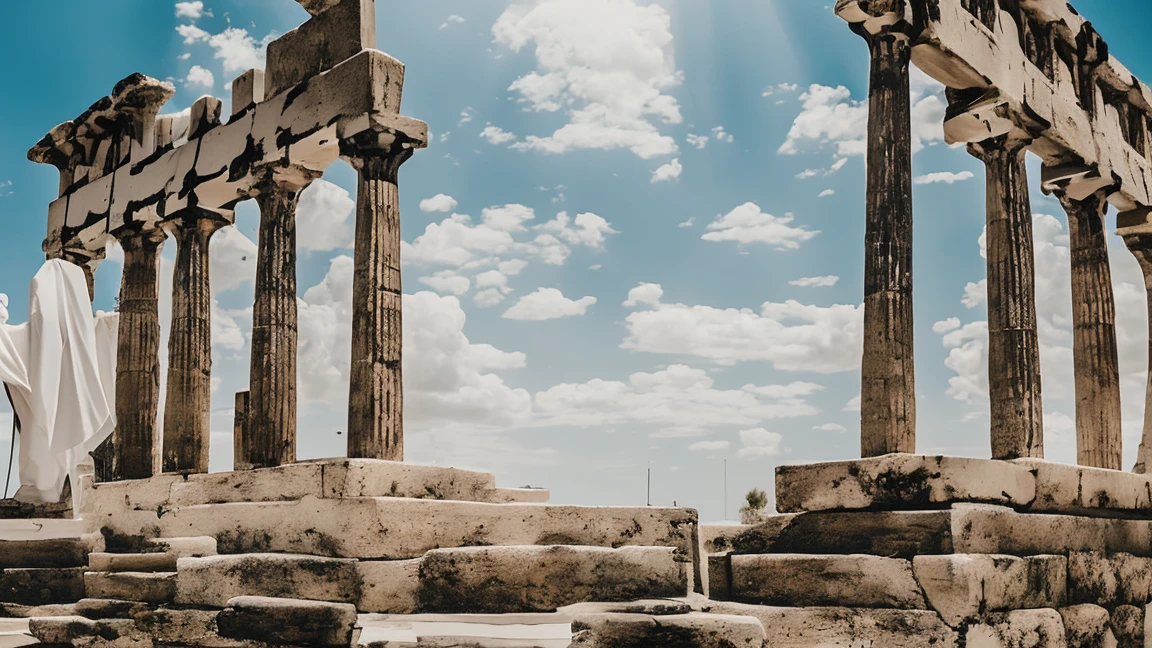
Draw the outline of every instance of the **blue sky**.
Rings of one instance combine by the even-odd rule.
[[[505,486],[549,486],[557,503],[643,504],[647,469],[652,468],[653,503],[694,506],[706,521],[724,518],[723,462],[728,460],[728,516],[749,487],[771,488],[775,465],[857,456],[864,173],[863,146],[868,67],[866,46],[823,3],[788,0],[431,0],[378,3],[379,47],[408,65],[402,113],[429,122],[434,141],[401,169],[406,305],[407,450],[409,460],[491,470]],[[27,284],[41,263],[46,207],[56,194],[57,172],[25,161],[25,151],[51,127],[78,114],[132,71],[172,80],[179,91],[164,112],[184,110],[203,93],[229,99],[228,83],[243,70],[260,64],[264,44],[308,17],[293,0],[206,0],[202,3],[121,0],[107,3],[45,3],[9,3],[0,28],[10,64],[0,70],[0,188],[0,291],[10,294],[13,324],[27,319]],[[984,217],[983,170],[975,159],[942,143],[943,88],[919,74],[914,77],[916,205],[915,277],[919,451],[988,457],[982,235]],[[301,384],[300,458],[342,455],[346,414],[353,172],[341,162],[307,192],[300,210]],[[248,202],[213,243],[215,314],[212,470],[231,468],[232,395],[246,387],[257,210]],[[1075,460],[1066,221],[1057,203],[1038,192],[1038,161],[1032,159],[1048,458]],[[1125,404],[1125,464],[1133,461],[1142,415],[1147,336],[1144,290],[1136,262],[1112,236]],[[1138,29],[1152,14],[1144,2],[1078,2],[1126,66],[1147,80],[1152,64]],[[113,308],[121,268],[115,249],[97,273],[97,309]],[[0,409],[0,440],[6,447],[10,413]],[[174,248],[165,249],[168,292]],[[37,25],[53,25],[49,39]]]

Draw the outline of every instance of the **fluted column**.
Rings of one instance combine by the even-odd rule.
[[[1149,363],[1142,437],[1138,452],[1137,459],[1133,472],[1143,474],[1152,471],[1152,234],[1132,234],[1123,236],[1126,245],[1138,261],[1143,273],[1148,300],[1149,342]]]
[[[986,231],[990,406],[992,455],[994,459],[1043,458],[1043,429],[1040,364],[1036,314],[1033,228],[1025,159],[1026,138],[1009,134],[969,146],[970,151],[985,162],[987,177],[987,227]]]
[[[240,463],[258,468],[282,465],[296,461],[297,395],[297,339],[296,213],[300,192],[318,175],[301,169],[276,169],[258,188],[255,196],[261,211],[254,301],[250,377],[250,418],[247,431],[247,442]]]
[[[871,59],[867,161],[867,184],[864,286],[864,331],[861,385],[861,456],[868,457],[897,452],[915,452],[916,405],[915,401],[912,257],[913,228],[911,119],[909,85],[910,42],[908,36],[895,29],[873,34],[862,32],[869,44]]]
[[[211,297],[209,266],[209,245],[211,236],[227,222],[215,212],[192,208],[181,213],[171,228],[177,247],[172,294],[172,316],[169,343],[169,360],[163,442],[163,472],[208,473],[210,428],[212,351],[211,346]]]
[[[117,426],[113,434],[111,461],[98,456],[97,477],[99,481],[148,478],[154,474],[154,453],[159,396],[159,353],[160,331],[158,308],[159,286],[159,253],[166,235],[160,228],[144,231],[130,231],[118,235],[125,256],[119,302],[119,324],[116,379],[116,406]]]
[[[1114,301],[1104,220],[1107,204],[1102,191],[1078,202],[1062,194],[1060,198],[1068,217],[1070,242],[1072,301],[1074,330],[1073,344],[1076,404],[1077,455],[1079,465],[1118,470],[1122,469],[1122,418]]]
[[[401,259],[400,254],[401,233],[397,179],[399,167],[415,153],[412,146],[364,140],[345,144],[345,155],[359,172],[353,289],[352,342],[347,456],[355,458],[368,458],[403,461],[402,305]]]

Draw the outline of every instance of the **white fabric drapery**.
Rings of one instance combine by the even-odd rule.
[[[74,498],[79,497],[76,481],[76,464],[111,434],[114,427],[115,374],[117,314],[101,314],[93,318],[85,276],[79,267],[61,260],[50,260],[39,270],[30,287],[30,321],[18,326],[7,325],[7,311],[0,312],[0,380],[7,386],[20,427],[19,488],[15,499],[29,503],[60,502],[66,478],[71,474]]]

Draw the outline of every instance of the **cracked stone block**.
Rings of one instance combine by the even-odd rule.
[[[428,552],[422,560],[419,572],[419,609],[424,612],[457,613],[485,613],[550,612],[560,607],[586,601],[616,602],[647,598],[685,596],[688,590],[687,565],[677,559],[674,549],[667,547],[625,547],[618,549],[576,546],[500,546],[441,549]]]
[[[1062,618],[1055,609],[1039,609],[1037,610],[1021,610],[989,615],[980,622],[969,626],[966,637],[966,648],[1067,648],[1067,643]]]
[[[241,596],[258,596],[276,598],[296,598],[322,601],[355,603],[360,597],[360,577],[355,560],[327,558],[307,555],[275,554],[242,554],[180,559],[178,563],[178,582],[175,601],[180,604],[224,607],[230,599]]]
[[[1037,511],[1074,513],[1088,511],[1111,510],[1152,514],[1152,475],[1140,474],[1030,459],[1023,459],[1012,462],[1031,468],[1035,475],[1037,497],[1030,509]]]
[[[812,607],[834,606],[874,608],[927,609],[926,601],[913,575],[912,564],[906,560],[866,555],[824,555],[764,554],[760,555],[734,555],[730,556],[731,584],[731,599],[740,602],[774,606]]]
[[[975,502],[1027,507],[1036,496],[1036,481],[1029,468],[1006,462],[943,456],[893,454],[879,457],[837,462],[777,467],[776,473],[777,510],[782,513],[837,510],[906,510],[929,509],[957,502]]]
[[[731,546],[736,553],[749,554],[783,553],[844,554],[868,554],[909,559],[921,555],[952,553],[952,511],[922,512],[836,512],[806,513],[771,516],[764,522],[732,537]]]
[[[270,97],[306,81],[313,76],[328,70],[364,50],[376,48],[375,0],[340,0],[298,27],[268,45],[265,84],[265,95]]]
[[[1145,648],[1145,609],[1143,605],[1139,607],[1132,605],[1121,605],[1113,609],[1111,615],[1111,626],[1117,640],[1119,648]]]
[[[904,610],[831,607],[774,607],[725,602],[707,601],[702,608],[709,613],[749,616],[759,619],[767,633],[766,648],[861,648],[871,646],[877,648],[956,648],[961,645],[958,633],[946,625],[935,612],[924,610]]]
[[[217,624],[218,610],[178,609],[166,607],[142,612],[134,617],[138,630],[144,632],[159,645],[194,646],[198,648],[257,648],[249,642],[225,638],[219,635]]]
[[[351,643],[357,619],[357,612],[354,605],[325,602],[244,596],[231,599],[228,603],[228,607],[217,615],[217,625],[221,636],[235,639],[260,641],[275,644],[321,648],[347,647]]]
[[[92,550],[91,542],[84,538],[66,538],[60,539],[25,540],[20,541],[8,540],[0,540],[0,569],[23,568],[56,568],[81,567],[87,564],[88,552]]]
[[[363,613],[411,614],[416,612],[418,607],[420,565],[423,559],[394,561],[360,561],[356,563],[361,585],[360,597],[357,607]]]
[[[84,586],[86,594],[92,598],[100,598],[142,602],[158,605],[173,602],[176,594],[177,582],[177,572],[157,572],[153,573],[135,572],[86,572],[84,576]]]
[[[1096,605],[1082,604],[1058,609],[1065,628],[1065,634],[1068,648],[1117,648],[1118,644],[1110,624],[1110,613],[1105,609]]]
[[[1062,556],[1038,556],[1022,558],[1010,556],[959,554],[958,555],[918,556],[913,561],[913,571],[917,581],[924,591],[929,605],[939,613],[945,622],[955,628],[988,612],[999,612],[1022,609],[1063,607],[1067,591],[1067,560]]]
[[[24,568],[6,569],[0,572],[0,601],[30,606],[73,603],[85,596],[84,568]]]
[[[1106,554],[1095,552],[1073,552],[1068,555],[1068,570],[1069,602],[1092,604],[1110,607],[1123,604],[1144,606],[1152,597],[1152,559],[1139,557],[1128,554]]]
[[[573,638],[571,648],[642,648],[656,646],[683,646],[687,648],[762,648],[765,640],[765,630],[758,620],[748,617],[691,613],[683,615],[654,617],[640,614],[593,614],[577,616],[572,622]]]

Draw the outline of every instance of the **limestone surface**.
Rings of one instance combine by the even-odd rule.
[[[1058,610],[1062,618],[1068,648],[1117,648],[1118,643],[1110,625],[1110,615],[1107,609],[1093,605],[1083,604],[1062,608]]]
[[[866,555],[824,555],[770,554],[766,555],[734,555],[730,557],[731,581],[730,598],[735,601],[774,606],[814,607],[832,606],[874,608],[927,609],[926,600],[913,575],[912,564],[906,560]]]
[[[293,598],[346,603],[356,603],[360,597],[360,582],[356,561],[303,555],[279,554],[244,554],[179,559],[176,602],[181,604],[224,607],[230,599],[241,596],[259,596],[277,598]]]
[[[985,613],[1037,608],[1058,608],[1065,604],[1067,589],[1067,559],[1062,556],[1038,556],[1022,558],[1012,556],[959,554],[935,556],[918,556],[912,562],[916,580],[924,590],[928,603],[951,627],[959,627],[962,623],[976,619]]]
[[[84,597],[84,568],[18,568],[3,570],[0,574],[0,601],[29,606],[72,603]]]
[[[1118,605],[1145,605],[1152,597],[1152,559],[1137,557],[1126,553],[1106,554],[1095,552],[1073,552],[1068,555],[1068,572],[1069,602],[1075,604],[1092,604],[1111,608]]]
[[[351,643],[357,618],[356,607],[348,604],[256,597],[238,597],[228,601],[228,608],[219,613],[216,621],[221,635],[229,638],[245,640],[256,640],[273,644],[322,648],[346,647]]]
[[[751,616],[759,619],[768,634],[765,646],[772,648],[811,648],[815,646],[833,648],[861,648],[871,646],[889,648],[956,648],[961,645],[958,633],[949,627],[933,611],[847,608],[835,607],[772,607],[737,603],[709,601],[701,606],[705,611],[720,614]]]
[[[155,572],[151,573],[141,572],[86,572],[84,576],[84,590],[87,596],[94,598],[101,598],[143,602],[158,605],[172,602],[175,598],[177,586],[177,572]]]
[[[766,636],[764,628],[756,618],[738,616],[691,613],[683,615],[654,617],[640,614],[593,614],[578,616],[572,621],[573,640],[570,648],[646,648],[656,646],[690,646],[694,648],[761,648]]]
[[[1067,648],[1067,643],[1062,618],[1055,609],[1040,609],[1038,610],[1021,610],[1000,614],[989,615],[980,622],[969,626],[966,637],[966,648]]]

